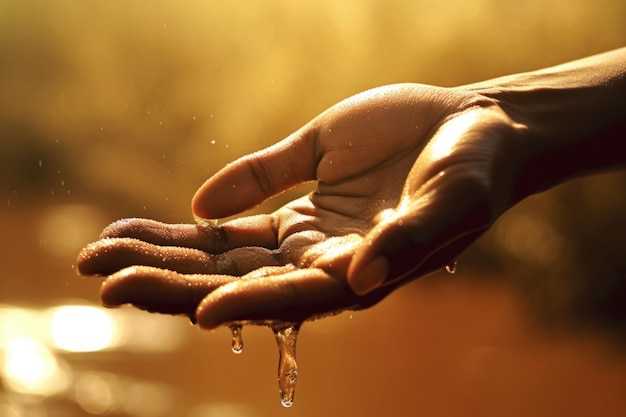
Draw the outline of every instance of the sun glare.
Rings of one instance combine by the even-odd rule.
[[[4,351],[3,371],[4,383],[13,391],[25,394],[48,396],[64,390],[69,385],[69,376],[62,364],[48,348],[36,341],[27,337],[14,337],[7,341]]]
[[[99,308],[87,306],[68,305],[56,308],[52,313],[50,328],[53,343],[56,348],[71,352],[91,352],[103,350],[112,347],[116,342],[116,335],[118,334],[116,321],[106,312]]]

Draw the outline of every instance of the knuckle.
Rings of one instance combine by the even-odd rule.
[[[257,158],[248,158],[245,162],[254,180],[264,195],[274,195],[276,191],[272,181],[272,177],[269,171],[269,167],[261,160]]]

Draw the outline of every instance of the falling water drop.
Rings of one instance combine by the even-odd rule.
[[[278,376],[279,391],[281,398],[281,402],[284,407],[291,407],[293,404],[295,388],[298,374],[296,359],[296,344],[300,323],[295,323],[280,322],[271,326],[277,341],[279,353]]]
[[[236,354],[241,354],[243,349],[242,328],[242,324],[232,324],[228,326],[232,333],[232,351]]]
[[[450,274],[454,274],[456,271],[458,262],[456,259],[445,266],[445,270]]]

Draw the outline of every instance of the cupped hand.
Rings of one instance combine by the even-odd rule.
[[[225,218],[253,207],[268,198],[304,182],[317,181],[317,191],[292,201],[271,214],[240,217],[215,227],[208,225],[170,225],[142,219],[121,220],[106,228],[100,240],[82,250],[78,262],[79,272],[88,275],[110,275],[103,284],[101,295],[104,304],[114,306],[128,303],[155,312],[194,315],[201,327],[208,328],[235,321],[300,321],[344,310],[362,308],[374,304],[400,285],[449,264],[510,206],[523,153],[521,143],[524,129],[508,118],[495,101],[468,90],[440,88],[415,84],[400,84],[369,90],[336,104],[281,142],[229,164],[200,187],[191,203],[194,215],[207,219]]]

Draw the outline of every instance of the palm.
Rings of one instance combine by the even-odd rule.
[[[142,220],[118,222],[104,232],[105,239],[85,249],[78,262],[83,273],[116,273],[104,284],[102,298],[108,304],[131,303],[150,310],[171,313],[196,314],[201,326],[210,327],[229,321],[300,320],[375,303],[401,283],[446,264],[476,238],[507,203],[511,169],[495,173],[492,161],[502,157],[504,141],[512,131],[506,118],[492,106],[482,106],[468,94],[426,86],[404,85],[381,88],[353,97],[329,109],[291,137],[264,152],[240,159],[207,182],[194,198],[194,212],[204,217],[223,217],[244,210],[270,196],[303,181],[318,180],[317,192],[295,200],[270,215],[238,218],[215,229],[189,225],[164,225]],[[351,262],[364,262],[376,250],[391,257],[390,283],[362,298],[352,293],[346,282]],[[402,228],[404,221],[407,226],[428,222],[429,227],[417,233],[415,227]],[[214,198],[228,192],[229,200]]]

